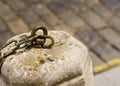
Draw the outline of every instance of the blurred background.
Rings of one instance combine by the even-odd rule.
[[[93,63],[93,67],[95,82],[95,86],[120,86],[120,65],[119,67],[120,61],[120,0],[0,0],[0,46],[1,46],[6,43],[7,40],[13,36],[18,34],[32,30],[35,26],[40,25],[44,26],[48,29],[57,30],[62,30],[66,31],[75,37],[82,42],[88,47]]]

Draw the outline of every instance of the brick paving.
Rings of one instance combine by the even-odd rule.
[[[93,67],[95,67],[105,63],[111,60],[116,58],[120,58],[120,10],[119,12],[120,6],[120,0],[101,0],[99,3],[98,0],[93,0],[93,1],[98,4],[92,5],[91,0],[87,2],[83,2],[79,0],[0,0],[0,46],[4,44],[6,40],[15,35],[21,33],[30,31],[34,26],[38,25],[42,25],[48,28],[49,29],[62,30],[66,31],[74,36],[88,46],[89,51],[90,49],[90,54],[93,61]]]

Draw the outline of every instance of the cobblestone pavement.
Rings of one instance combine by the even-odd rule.
[[[102,0],[96,4],[90,7],[91,2],[80,2],[80,0],[0,0],[0,46],[1,46],[5,43],[7,39],[17,34],[18,34],[29,31],[35,26],[38,25],[42,25],[48,28],[49,29],[63,30],[68,32],[74,36],[88,46],[92,60],[93,60],[94,73],[97,73],[104,70],[104,69],[108,69],[109,67],[114,66],[120,64],[120,9],[120,0]],[[98,0],[93,0],[96,1]]]

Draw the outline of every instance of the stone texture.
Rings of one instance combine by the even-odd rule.
[[[101,19],[98,15],[91,11],[87,11],[87,12],[81,14],[80,16],[91,26],[96,29],[100,29],[101,28],[106,27],[106,22],[105,24],[104,20]]]
[[[21,1],[23,0],[3,0],[8,4],[9,4],[10,7],[16,11],[19,11],[27,8],[27,7],[24,2]]]
[[[25,2],[29,5],[33,5],[39,3],[39,0],[25,0]]]
[[[74,28],[78,28],[78,27],[86,25],[84,21],[74,13],[72,11],[65,9],[68,8],[64,6],[64,4],[58,2],[54,2],[48,5],[48,8],[49,6],[51,10],[57,15],[58,15],[59,19],[61,19],[64,23],[69,25],[73,27]],[[53,4],[52,6],[50,5]],[[59,9],[58,7],[59,5]],[[56,10],[56,8],[57,8],[57,9]]]
[[[13,33],[12,33],[8,31],[4,31],[6,32],[1,32],[0,35],[0,44],[3,44],[1,45],[5,44],[8,39],[13,36]]]
[[[55,14],[58,14],[66,12],[67,10],[65,6],[66,5],[64,5],[61,3],[55,1],[51,1],[48,5],[47,3],[48,9],[49,7],[51,11],[52,10]]]
[[[99,4],[99,0],[84,0],[85,3],[90,7],[95,6],[93,5]]]
[[[9,22],[8,23],[9,26],[11,30],[14,34],[18,34],[29,31],[29,29],[25,23],[24,22],[24,21],[19,18],[16,19],[16,20]]]
[[[15,0],[13,3],[11,0],[9,1],[6,0],[5,2],[10,5],[10,6],[16,13],[18,15],[22,18],[23,18],[23,19],[30,27],[34,27],[32,26],[35,25],[35,24],[40,22],[40,20],[38,16],[33,12],[34,11],[28,8],[30,7],[26,6],[26,4],[22,1],[17,1]],[[14,4],[15,4],[15,5],[14,6]]]
[[[97,4],[99,5],[96,5],[93,9],[96,13],[102,17],[107,20],[109,18],[113,17],[112,12],[103,5],[101,4]]]
[[[70,11],[66,11],[68,12],[62,13],[58,15],[61,20],[63,20],[63,22],[73,27],[74,28],[76,28],[81,27],[86,25],[86,23],[78,16],[72,12]]]
[[[114,45],[116,43],[120,42],[120,38],[119,34],[116,33],[113,29],[109,28],[105,28],[105,29],[99,31],[100,34],[110,43]]]
[[[119,9],[120,4],[119,0],[100,0],[101,2],[109,8],[113,10]]]
[[[69,27],[71,26],[66,26],[68,25],[61,23],[63,24],[59,24],[55,26],[54,27],[55,30],[62,30],[67,32],[73,36],[75,36],[74,31],[75,31],[74,28]]]
[[[5,82],[9,85],[10,84],[13,86],[52,86],[56,85],[61,86],[93,86],[92,67],[91,61],[89,57],[87,48],[80,42],[67,33],[62,31],[49,31],[49,35],[52,36],[55,41],[55,44],[49,49],[35,48],[18,50],[15,54],[12,55],[7,57],[2,67],[2,75],[3,79],[8,80]],[[15,39],[19,40],[20,39],[19,37],[25,34],[29,35],[29,33],[26,33],[19,35],[9,40]],[[6,52],[9,50],[8,48],[12,48],[14,46],[12,46],[1,51],[3,52],[1,53]],[[41,32],[38,32],[38,34],[41,34]]]
[[[99,42],[104,41],[109,44],[113,43],[113,41],[108,41],[103,35],[99,34],[99,30],[101,31],[107,28],[107,27],[112,29],[113,33],[114,31],[116,35],[119,35],[120,33],[120,9],[120,0],[99,0],[101,1],[97,4],[94,4],[94,5],[90,7],[89,3],[94,3],[98,0],[93,1],[95,0],[18,0],[0,0],[0,7],[1,5],[0,12],[0,42],[0,47],[3,45],[8,38],[17,33],[18,34],[24,32],[26,32],[24,25],[30,28],[31,29],[37,25],[41,25],[46,27],[48,29],[57,29],[66,31],[74,36],[80,40],[83,41],[87,40],[86,37],[82,36],[80,38],[80,34],[84,34],[80,31],[79,35],[77,35],[74,33],[82,29],[86,29],[87,25],[92,31],[93,36],[91,36],[91,32],[89,30],[86,34],[88,37],[88,39],[92,40],[93,39],[94,41],[84,42],[88,47],[91,50],[89,51],[93,51],[94,46],[99,45]],[[111,45],[110,45],[113,50],[115,49],[118,52],[120,52],[120,42],[118,42]],[[90,10],[93,17],[90,16],[91,20],[89,22],[84,19],[84,17],[80,16],[81,14],[86,15],[90,14]],[[94,15],[99,17],[106,25],[103,25],[100,21],[95,18],[94,19]],[[78,21],[81,19],[85,21],[85,27],[83,22],[83,25],[76,21]],[[20,24],[16,23],[17,19],[19,20],[20,18]],[[99,56],[96,58],[100,59],[104,57]],[[97,29],[96,31],[95,27],[100,27],[100,29]],[[95,66],[96,64],[97,66],[97,62],[93,62]],[[84,16],[88,19],[89,21],[89,17],[88,16]],[[118,39],[115,36],[114,40]],[[13,32],[13,33],[11,36],[11,32]],[[93,45],[91,48],[90,45]],[[92,38],[89,38],[89,35],[90,35],[90,37]],[[81,18],[80,19],[76,19],[79,18]],[[102,51],[103,50],[99,51],[102,52]],[[68,17],[67,15],[68,12]],[[65,20],[64,18],[65,15]],[[13,25],[8,25],[11,24]],[[15,28],[10,28],[13,27]],[[21,12],[22,10],[22,14]],[[61,19],[60,17],[61,15]],[[69,18],[70,16],[70,20]],[[60,24],[59,22],[60,20]],[[4,37],[3,35],[4,33]]]
[[[77,31],[76,34],[80,39],[84,40],[87,45],[92,48],[98,44],[101,40],[101,37],[97,34],[96,34],[94,30],[90,29],[84,29]]]
[[[120,51],[120,42],[116,43],[113,45],[113,46]]]
[[[78,16],[74,13],[68,9],[67,8],[64,4],[61,3],[56,1],[57,2],[54,2],[56,6],[56,4],[61,7],[56,11],[54,6],[52,6],[50,5],[51,10],[55,12],[55,15],[56,13],[58,17],[66,24],[74,28],[76,28],[86,25],[84,21]],[[56,12],[59,10],[60,8],[60,12]],[[63,7],[60,6],[64,5],[63,6]]]
[[[0,20],[0,32],[3,32],[8,30],[6,25],[4,21],[3,23],[3,20]]]
[[[42,17],[43,20],[49,25],[53,27],[61,23],[60,22],[59,20],[48,8],[41,4],[37,4],[37,5],[32,6],[33,9],[38,16]]]
[[[40,15],[38,16],[43,16],[47,15],[49,10],[46,8],[47,7],[40,3],[36,5],[31,6],[33,7],[32,8],[36,14]]]
[[[120,32],[120,27],[119,29],[120,25],[120,21],[119,17],[115,17],[111,18],[108,22],[110,26],[111,26],[116,30]]]
[[[120,55],[119,51],[115,50],[117,49],[112,48],[112,46],[111,45],[107,43],[101,42],[101,44],[100,42],[98,46],[97,44],[97,46],[93,48],[94,52],[95,52],[100,56],[106,61],[109,61],[116,58],[120,57]]]
[[[79,14],[79,13],[88,11],[88,7],[86,7],[84,3],[79,3],[81,2],[77,3],[74,4],[72,3],[73,4],[68,4],[70,8],[74,11]]]
[[[89,52],[89,54],[92,60],[93,65],[93,69],[94,68],[100,65],[104,64],[105,63],[101,60],[103,59],[101,59],[93,52]]]
[[[7,5],[0,1],[0,7],[1,5],[0,12],[0,16],[6,21],[14,20],[16,17],[15,13],[10,9]]]
[[[67,5],[67,7],[69,7],[74,11],[77,13],[84,12],[88,10],[87,6],[84,5],[86,4],[79,0],[63,0],[64,5],[65,3],[69,3],[65,5]]]
[[[19,14],[22,18],[23,16],[23,18],[29,25],[34,24],[38,22],[39,22],[39,17],[31,10],[27,8],[28,9],[26,9],[19,11],[18,15]]]

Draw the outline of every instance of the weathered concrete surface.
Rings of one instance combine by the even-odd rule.
[[[52,47],[51,49],[47,49],[37,48],[25,49],[19,50],[14,54],[10,56],[7,57],[2,67],[2,76],[4,80],[6,83],[7,84],[11,86],[93,86],[93,82],[92,65],[89,57],[87,48],[80,42],[67,33],[62,31],[49,31],[49,35],[52,36],[55,41],[55,43]],[[17,39],[19,41],[21,34],[11,39]],[[8,49],[14,46],[10,46],[3,50],[2,52],[8,51]],[[29,33],[25,33],[21,35],[25,34],[29,35]]]

